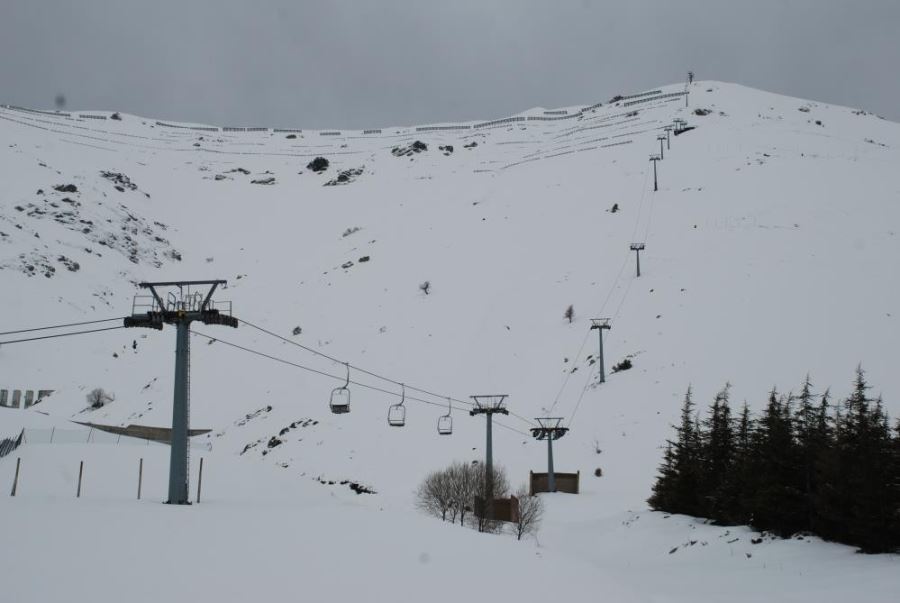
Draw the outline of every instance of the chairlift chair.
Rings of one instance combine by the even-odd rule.
[[[331,412],[335,414],[342,414],[350,412],[350,394],[349,385],[350,381],[349,374],[349,364],[345,362],[346,374],[346,380],[345,384],[332,390],[329,403]]]
[[[388,418],[388,425],[396,427],[403,427],[405,423],[406,410],[404,405],[405,399],[405,385],[401,384],[402,391],[401,396],[401,401],[397,404],[392,405],[389,407]]]
[[[452,425],[453,423],[451,413],[452,407],[450,398],[448,398],[448,413],[439,417],[437,427],[439,435],[452,435]]]

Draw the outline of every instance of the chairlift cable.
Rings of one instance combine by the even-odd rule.
[[[632,236],[632,242],[637,233],[640,223],[641,212],[648,188],[649,176],[649,169],[644,169],[645,178],[641,190],[638,214],[636,218]],[[600,314],[602,314],[616,289],[622,274],[630,258],[630,252],[625,257],[611,288],[600,308]],[[567,371],[566,376],[554,402],[551,406],[550,413],[556,407],[571,377],[572,371]],[[617,319],[623,306],[634,280],[631,278],[613,316],[613,320]],[[652,220],[655,198],[650,201],[646,228],[644,236],[645,242],[649,233]],[[570,420],[569,426],[585,394],[593,371],[593,366],[589,373],[588,383],[586,383],[577,401]],[[586,343],[590,334],[589,330],[584,338],[580,349],[573,363],[577,364]]]
[[[196,331],[190,330],[191,334],[216,342],[277,362],[340,381],[346,381],[344,376],[336,375],[297,363],[250,348]],[[397,392],[350,379],[349,384],[365,388],[396,397],[402,395]],[[446,408],[444,404],[406,395],[406,399],[437,407]],[[525,432],[504,424],[494,421],[494,423],[505,429],[527,436]],[[450,405],[452,409],[467,412],[468,408]]]
[[[348,364],[348,363],[310,347],[289,339],[271,331],[250,322],[242,318],[237,318],[240,322],[261,332],[276,338],[284,342],[295,346],[336,363],[343,364]],[[401,382],[352,364],[348,366],[356,371],[399,386],[403,385]],[[406,384],[407,389],[438,398],[446,398],[446,396]],[[453,401],[470,406],[474,404],[468,401],[453,398]]]
[[[87,321],[56,325],[33,328],[15,330],[3,332],[0,332],[0,336],[47,330],[51,330],[60,328],[64,328],[109,322],[120,321],[126,317],[116,317],[107,319]]]
[[[609,291],[600,308],[600,314],[602,314],[611,298],[628,263],[630,257],[629,253],[625,258]],[[548,412],[552,412],[561,398],[564,391],[567,386],[572,374],[572,370],[568,370],[558,393]],[[573,361],[573,366],[576,366],[581,357],[590,335],[590,329],[586,332],[578,352]]]
[[[643,212],[643,207],[645,199],[650,170],[646,165],[644,171],[645,179],[641,190],[642,190],[638,208],[638,213],[636,217],[631,239],[633,243],[637,241],[635,239],[640,223],[640,219]]]
[[[588,377],[576,403],[569,420],[567,424],[567,428],[570,428],[572,423],[584,397],[587,391],[594,373],[594,369],[592,366],[588,373]]]
[[[50,339],[54,338],[87,334],[115,330],[125,328],[123,324],[119,326],[102,328],[56,334],[29,338],[5,341],[0,341],[0,346],[18,343]]]

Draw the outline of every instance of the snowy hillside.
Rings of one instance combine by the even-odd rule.
[[[603,105],[527,110],[512,118],[359,131],[224,128],[93,111],[60,115],[0,107],[0,303],[6,309],[2,332],[130,315],[137,282],[227,278],[216,299],[231,301],[240,328],[195,326],[191,364],[191,426],[213,431],[196,439],[191,458],[206,457],[205,505],[184,509],[163,508],[167,448],[73,443],[27,444],[0,462],[0,484],[11,484],[16,455],[25,469],[17,498],[1,498],[4,532],[25,546],[25,559],[44,559],[24,573],[9,565],[0,575],[20,600],[61,600],[65,592],[87,592],[85,541],[112,556],[110,582],[89,591],[109,601],[129,585],[169,573],[183,593],[206,599],[311,591],[322,600],[458,598],[467,586],[450,578],[468,571],[494,595],[533,601],[561,593],[575,600],[720,600],[726,586],[730,600],[845,600],[842,582],[863,580],[872,587],[856,599],[881,602],[900,585],[896,556],[860,557],[850,548],[809,539],[751,544],[752,533],[649,512],[645,503],[670,426],[689,383],[702,406],[728,380],[734,400],[761,406],[770,387],[797,389],[807,371],[819,389],[845,396],[860,362],[894,418],[900,414],[896,343],[900,338],[900,181],[900,126],[856,109],[821,104],[718,82],[695,82],[686,108],[680,84]],[[171,420],[174,331],[132,329],[0,346],[3,389],[55,390],[31,410],[0,408],[0,435],[33,427],[35,443],[51,430],[79,428],[67,421],[167,426]],[[470,394],[509,393],[510,415],[495,432],[494,455],[518,485],[546,465],[546,448],[527,433],[533,416],[561,416],[572,431],[554,447],[557,471],[581,471],[582,495],[550,495],[538,545],[464,531],[415,512],[413,492],[426,473],[454,461],[483,458],[484,420],[467,415]],[[327,396],[344,379],[344,367],[290,341],[391,380],[351,369],[351,380],[395,393],[407,384],[407,426],[387,426],[391,394],[353,384],[350,414],[330,414]],[[654,192],[651,154],[660,152],[659,134],[678,117],[694,128],[674,137],[658,166],[659,191]],[[607,383],[597,384],[595,316],[612,319],[604,340]],[[101,410],[85,411],[85,394],[97,386],[115,393],[116,400]],[[141,455],[147,464],[144,502],[133,502],[134,466]],[[83,499],[75,502],[72,474],[85,458],[90,476]],[[435,428],[452,395],[454,435],[440,437]],[[628,245],[643,241],[640,279]],[[60,584],[40,580],[48,568],[65,568]],[[321,174],[306,166],[320,155],[331,163]],[[135,598],[148,601],[167,589],[156,585]],[[613,374],[610,367],[628,357],[634,368]],[[557,575],[553,588],[528,575]],[[0,343],[42,333],[2,335]],[[334,566],[353,568],[352,584]],[[377,492],[356,495],[352,483]],[[575,321],[562,317],[571,303]]]

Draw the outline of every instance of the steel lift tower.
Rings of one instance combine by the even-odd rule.
[[[539,427],[531,429],[533,437],[539,440],[546,440],[548,444],[548,492],[556,492],[555,476],[553,461],[553,457],[552,442],[562,437],[568,432],[568,428],[560,426],[563,419],[554,417],[535,418],[539,425]]]
[[[141,282],[139,288],[150,290],[150,295],[135,295],[132,314],[124,319],[124,327],[138,327],[162,330],[165,323],[176,326],[175,371],[171,439],[168,504],[189,504],[189,445],[190,323],[197,322],[212,325],[222,325],[238,328],[238,320],[232,316],[230,302],[215,303],[211,298],[218,286],[227,284],[224,280],[207,281]],[[164,300],[160,294],[160,290],[169,289]]]
[[[636,253],[636,277],[641,277],[640,266],[640,251],[645,249],[645,243],[634,243],[630,245],[630,250],[635,251]]]
[[[494,519],[493,502],[495,496],[493,484],[492,425],[492,414],[500,414],[509,415],[508,411],[505,407],[505,400],[509,395],[472,395],[475,405],[469,413],[471,417],[480,414],[486,415],[486,434],[484,499],[485,497],[485,515],[487,519]]]
[[[599,318],[595,319],[591,319],[591,330],[597,329],[599,334],[599,347],[598,358],[600,382],[605,383],[605,372],[603,348],[603,330],[610,330],[611,328],[609,323],[610,319],[608,318]]]
[[[658,191],[657,168],[657,162],[663,158],[659,155],[650,155],[650,161],[653,162],[654,184],[654,192]]]

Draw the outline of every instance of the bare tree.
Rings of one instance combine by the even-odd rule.
[[[570,324],[573,322],[574,318],[574,309],[573,305],[569,305],[564,314],[564,318],[568,319],[568,320]]]
[[[419,289],[424,293],[427,295],[431,292],[430,291],[431,286],[430,281],[425,280],[427,281],[425,281],[419,285]]]
[[[456,461],[444,469],[430,473],[420,485],[416,493],[416,506],[427,513],[455,523],[458,517],[460,526],[467,525],[466,519],[470,518],[469,524],[480,531],[489,532],[499,531],[503,522],[486,519],[483,512],[479,518],[474,512],[476,496],[485,500],[505,497],[509,491],[509,484],[505,470],[501,467],[494,467],[492,484],[493,496],[486,496],[485,471],[483,464],[477,462],[469,463]]]
[[[100,388],[96,388],[87,394],[86,398],[89,408],[98,409],[115,400],[115,395]]]
[[[504,467],[493,466],[491,485],[491,492],[488,492],[488,486],[486,480],[486,468],[482,463],[474,467],[477,476],[476,487],[478,496],[483,500],[485,505],[492,504],[494,499],[503,498],[509,493],[509,483]],[[479,532],[498,532],[502,528],[503,522],[488,518],[486,513],[481,513],[480,516],[475,517],[475,526]]]
[[[431,514],[441,517],[446,522],[448,513],[452,510],[454,502],[452,494],[449,470],[445,470],[436,471],[429,474],[418,488],[416,505],[421,509]],[[456,518],[454,513],[451,521]]]
[[[524,485],[517,490],[515,495],[518,500],[519,509],[518,516],[518,521],[514,524],[517,540],[521,540],[523,535],[536,533],[539,527],[544,511],[543,502],[539,496],[530,494],[528,490]]]
[[[475,467],[469,463],[455,462],[448,469],[450,480],[453,503],[454,520],[458,515],[460,525],[465,525],[466,513],[472,510],[475,496],[478,490],[478,474]]]

